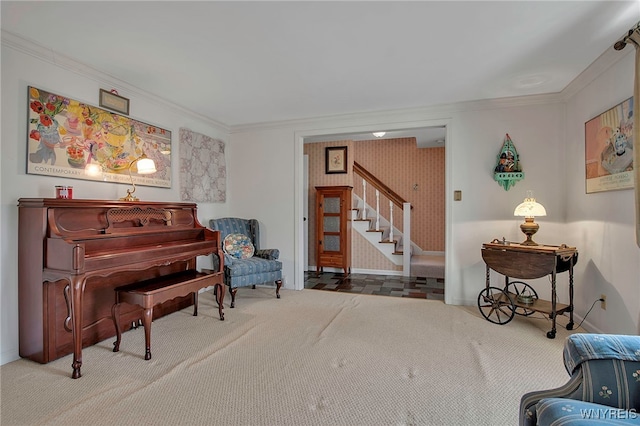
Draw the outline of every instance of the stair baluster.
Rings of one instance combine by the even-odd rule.
[[[393,214],[393,203],[390,199],[389,204],[389,216],[390,227],[389,236],[388,238],[389,242],[393,242],[393,231],[394,227]]]
[[[354,162],[353,169],[355,174],[362,178],[362,215],[357,214],[353,216],[367,222],[366,233],[370,234],[375,231],[379,233],[378,242],[384,244],[377,246],[395,265],[402,265],[403,269],[402,273],[405,277],[410,275],[410,261],[412,249],[412,244],[410,236],[410,212],[413,207],[381,181],[356,162]],[[367,217],[367,208],[370,212],[374,208],[366,204],[367,185],[374,187],[376,200],[375,207],[375,228],[372,229],[372,220]],[[398,242],[394,241],[394,205],[402,211],[401,222],[402,229],[396,230],[398,235]],[[381,191],[389,202],[389,219],[383,218],[380,206],[380,195]],[[380,248],[384,246],[388,246],[392,243],[392,252]],[[373,244],[374,239],[366,238]],[[385,231],[388,223],[390,231]],[[385,228],[381,230],[381,222]],[[386,239],[385,234],[389,235]]]
[[[379,190],[376,189],[376,223],[375,230],[379,230],[380,228],[380,194]]]
[[[367,216],[366,209],[366,180],[363,179],[362,181],[363,191],[363,200],[362,215],[361,219],[364,220],[366,220],[367,219],[366,214]]]

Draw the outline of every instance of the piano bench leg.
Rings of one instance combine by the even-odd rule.
[[[150,342],[151,344],[151,326],[153,314],[153,307],[144,309],[143,317],[143,321],[145,336],[145,360],[151,360]]]
[[[193,317],[198,315],[198,293],[197,291],[192,293],[192,299],[194,307]]]
[[[112,306],[112,317],[114,324],[116,332],[116,340],[113,344],[113,352],[118,352],[121,340],[121,331],[119,317],[120,305],[121,304],[117,303]]]
[[[218,307],[219,316],[220,320],[224,321],[223,305],[224,295],[225,289],[223,284],[216,283],[214,286],[214,294]]]

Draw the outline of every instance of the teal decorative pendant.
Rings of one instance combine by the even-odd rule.
[[[521,168],[517,151],[511,139],[507,133],[500,152],[497,158],[497,164],[494,170],[494,180],[507,191],[518,181],[524,179],[524,173]]]

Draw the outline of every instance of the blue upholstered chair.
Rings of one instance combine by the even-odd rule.
[[[221,231],[222,248],[224,252],[224,282],[228,287],[232,298],[230,307],[234,309],[236,292],[239,287],[252,286],[253,289],[258,284],[276,283],[276,297],[280,298],[279,291],[282,285],[282,263],[278,261],[279,249],[259,249],[259,222],[255,219],[228,218],[211,219],[209,223],[210,229]],[[213,253],[214,271],[219,263],[217,256]]]
[[[565,343],[563,354],[565,368],[571,377],[567,383],[559,388],[527,393],[521,398],[520,409],[520,425],[555,425],[640,424],[640,336],[578,333],[568,337]]]

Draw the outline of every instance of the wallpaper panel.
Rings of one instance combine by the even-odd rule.
[[[202,134],[197,133],[185,128],[180,128],[179,135],[180,139],[179,150],[180,180],[180,191],[181,201],[202,202],[226,202],[226,175],[225,146],[224,142]]]

